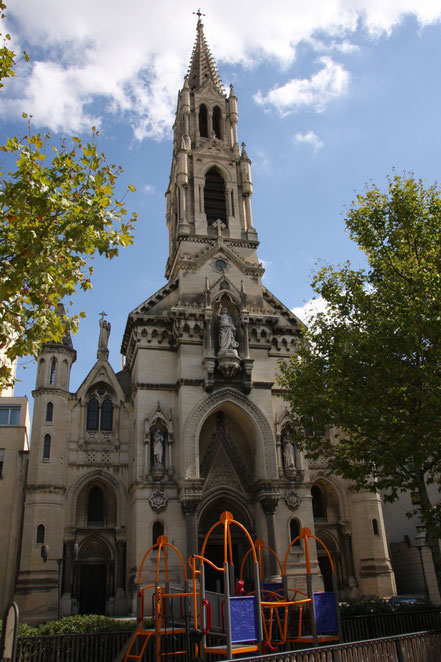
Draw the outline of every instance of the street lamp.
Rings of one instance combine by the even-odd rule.
[[[424,584],[425,594],[426,599],[429,600],[429,594],[426,576],[424,564],[422,556],[422,550],[426,545],[426,536],[424,531],[420,531],[415,539],[415,545],[418,550],[420,558],[420,561],[422,572]]]
[[[57,563],[58,569],[58,590],[57,617],[59,621],[61,617],[61,582],[63,565],[64,561],[69,559],[76,560],[78,557],[78,550],[79,546],[76,542],[73,546],[73,552],[71,556],[54,559],[49,559],[49,545],[43,544],[41,547],[41,556],[45,564],[48,561],[53,561]]]

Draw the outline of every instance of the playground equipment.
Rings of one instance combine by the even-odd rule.
[[[202,624],[201,653],[205,654],[209,653],[226,657],[230,659],[235,655],[242,655],[246,653],[261,652],[263,639],[262,621],[259,616],[261,611],[260,590],[255,591],[255,595],[248,596],[242,595],[234,595],[235,587],[234,567],[231,534],[231,526],[237,526],[242,530],[249,544],[253,562],[253,568],[256,586],[259,587],[259,570],[257,557],[254,544],[246,528],[234,519],[232,514],[226,511],[221,516],[220,520],[211,527],[205,538],[200,555],[194,555],[190,559],[190,563],[193,573],[193,586],[195,625],[197,629],[197,618],[198,606],[196,600],[198,579],[200,588],[199,594],[200,600],[199,608]],[[213,569],[222,574],[224,587],[223,618],[225,632],[217,632],[217,636],[225,635],[225,644],[211,645],[207,636],[211,629],[211,603],[206,599],[205,582],[205,569],[206,563],[210,565]],[[212,533],[219,526],[223,526],[223,567],[218,567],[205,556],[206,547]]]
[[[141,562],[138,574],[137,592],[138,598],[138,626],[130,641],[124,658],[125,662],[141,662],[148,646],[154,642],[156,649],[156,658],[158,662],[164,658],[182,655],[189,659],[191,658],[189,631],[190,611],[189,599],[194,595],[188,589],[188,578],[184,560],[178,549],[167,541],[166,536],[160,536],[155,544],[148,549]],[[169,564],[168,553],[171,549],[177,554],[183,573],[186,588],[182,590],[171,587],[169,580]],[[155,580],[153,584],[141,585],[141,580],[143,568],[147,559],[154,550],[157,550]],[[152,615],[156,627],[152,629],[144,629],[145,603],[145,598],[151,591],[152,607]],[[166,583],[160,584],[161,564]]]
[[[124,651],[118,658],[118,662],[141,662],[148,648],[154,647],[157,662],[178,656],[185,660],[211,655],[231,659],[236,655],[268,652],[279,646],[300,643],[318,644],[339,641],[341,632],[338,607],[337,584],[333,561],[324,543],[307,528],[301,529],[299,536],[292,541],[286,552],[283,565],[274,551],[259,539],[255,544],[246,528],[226,510],[207,533],[200,554],[191,555],[188,562],[193,576],[189,583],[185,562],[178,549],[163,536],[147,550],[141,562],[138,574],[138,627]],[[309,542],[312,537],[324,550],[328,557],[332,573],[333,592],[313,592]],[[306,593],[288,586],[287,565],[291,548],[299,539],[303,540],[306,571]],[[236,583],[231,527],[238,527],[248,547],[241,564],[239,577]],[[223,534],[223,561],[220,567],[208,557],[210,537],[220,528]],[[184,588],[171,587],[169,580],[169,551],[176,553],[181,565]],[[282,581],[264,582],[264,553],[271,554],[276,561]],[[153,583],[141,586],[142,573],[147,557],[157,551],[155,579]],[[212,568],[219,575],[218,592],[206,591],[206,568]],[[151,595],[154,629],[144,629],[146,597]],[[244,571],[247,566],[254,585],[247,595],[245,588]]]

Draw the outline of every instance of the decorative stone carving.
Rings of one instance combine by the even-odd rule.
[[[202,489],[204,484],[204,480],[198,479],[191,480],[184,480],[179,483],[179,491],[180,489],[179,497],[181,502],[181,506],[185,515],[194,515],[201,501],[202,495]]]
[[[266,515],[274,515],[280,498],[280,493],[278,485],[271,481],[262,481],[258,481],[254,487],[257,499],[260,503]]]
[[[153,491],[149,499],[150,504],[152,509],[157,512],[161,512],[167,507],[168,499],[165,493],[160,491]]]
[[[293,510],[294,510],[299,506],[302,500],[298,493],[296,491],[292,490],[285,495],[285,499],[287,506]]]

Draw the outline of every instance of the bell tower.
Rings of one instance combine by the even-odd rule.
[[[249,242],[250,247],[258,247],[257,234],[253,228],[251,208],[251,197],[253,189],[251,174],[251,162],[247,155],[244,142],[239,148],[237,132],[238,112],[237,101],[232,84],[227,96],[205,38],[202,21],[199,15],[196,39],[184,85],[179,93],[174,131],[173,154],[169,186],[166,194],[167,204],[166,216],[169,233],[169,257],[166,270],[166,278],[172,279],[177,275],[179,259],[184,253],[189,253],[189,243],[220,237],[227,242],[231,240]]]

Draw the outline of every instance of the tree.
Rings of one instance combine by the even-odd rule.
[[[418,512],[426,528],[427,543],[431,549],[439,587],[441,593],[441,559],[439,543],[441,532],[441,502],[431,503],[427,487],[432,484],[440,485],[441,456],[441,188],[437,184],[428,187],[411,176],[392,176],[385,194],[372,184],[353,203],[347,214],[346,223],[351,237],[365,254],[367,267],[356,270],[348,263],[339,268],[322,267],[314,277],[312,285],[315,291],[326,302],[326,309],[313,319],[295,358],[281,365],[281,381],[298,436],[298,443],[312,459],[325,458],[330,471],[353,481],[356,489],[383,490],[386,500],[394,501],[403,490],[417,493],[419,502],[409,516]],[[320,431],[327,426],[333,433],[324,437]]]
[[[111,258],[118,255],[119,248],[131,244],[136,213],[126,220],[127,212],[124,200],[115,199],[115,185],[122,170],[118,165],[108,163],[104,154],[99,152],[95,140],[98,133],[94,127],[92,141],[84,142],[77,136],[54,147],[50,134],[32,133],[29,123],[26,136],[9,138],[0,148],[4,158],[0,161],[0,352],[11,361],[20,356],[38,354],[42,344],[51,341],[60,341],[67,332],[77,330],[78,315],[59,314],[58,304],[65,296],[70,297],[79,288],[86,290],[91,288],[91,258],[96,254]],[[14,74],[15,54],[8,48],[6,35],[0,54],[0,81]],[[11,382],[11,370],[7,361],[0,366],[0,389]],[[5,6],[0,0],[0,12],[3,19]]]

